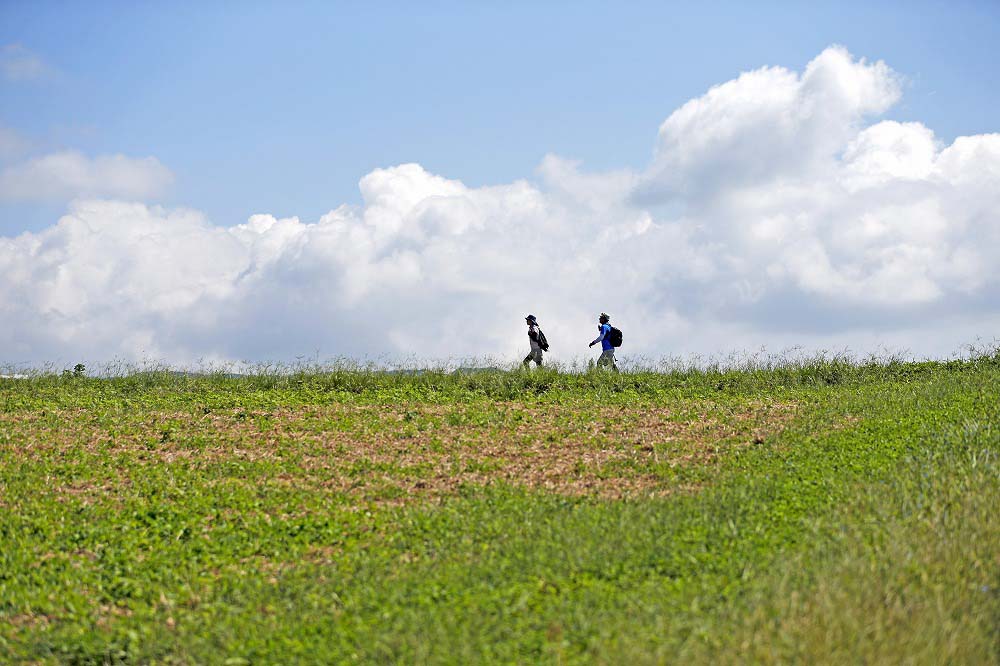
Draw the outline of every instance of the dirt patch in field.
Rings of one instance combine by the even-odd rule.
[[[674,473],[677,467],[712,466],[719,456],[762,443],[783,429],[795,415],[796,404],[761,402],[731,408],[708,403],[676,407],[501,403],[496,404],[383,406],[336,405],[251,412],[241,410],[102,415],[76,411],[0,418],[6,453],[48,462],[72,460],[75,453],[107,463],[119,481],[127,478],[123,468],[162,462],[207,469],[236,460],[258,466],[246,474],[246,482],[312,488],[321,492],[345,493],[373,501],[396,503],[457,492],[463,486],[503,482],[568,494],[612,497],[664,495],[692,488],[691,478]],[[67,497],[114,493],[114,483],[75,480],[71,477],[54,479],[51,490]]]

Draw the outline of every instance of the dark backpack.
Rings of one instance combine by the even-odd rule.
[[[539,327],[538,332],[538,343],[540,347],[543,351],[549,351],[549,345],[545,336],[541,329]]]
[[[616,348],[622,346],[623,335],[621,330],[612,326],[608,337],[611,345]]]

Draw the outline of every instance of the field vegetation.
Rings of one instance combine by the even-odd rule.
[[[998,663],[1000,649],[1000,352],[982,349],[963,359],[924,362],[827,357],[631,370],[617,375],[581,369],[392,372],[345,367],[257,368],[249,372],[179,373],[154,368],[91,376],[83,368],[0,379],[0,662],[49,664],[500,663]]]

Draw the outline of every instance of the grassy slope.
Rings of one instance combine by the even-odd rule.
[[[626,662],[775,660],[982,662],[1000,657],[1000,571],[998,358],[986,357],[968,363],[861,365],[833,362],[763,369],[622,376],[498,373],[462,377],[341,372],[282,376],[180,378],[151,374],[101,380],[44,378],[0,384],[0,510],[0,651],[12,657],[45,661],[283,662],[384,661]],[[551,443],[557,447],[576,421],[605,418],[608,404],[636,413],[669,406],[680,421],[731,416],[748,405],[795,404],[795,418],[755,445],[737,445],[746,432],[735,426],[719,456],[689,467],[629,459],[631,465],[673,495],[619,499],[553,493],[510,481],[462,484],[443,494],[399,506],[384,488],[319,490],[305,473],[302,438],[277,436],[277,456],[206,456],[218,440],[247,435],[185,430],[184,414],[218,414],[266,431],[273,411],[343,405],[409,406],[401,422],[323,413],[294,425],[293,431],[341,430],[358,437],[404,441],[454,425],[478,446],[511,426],[496,409],[497,401],[566,413]],[[360,466],[336,471],[359,478],[418,475],[421,470]],[[140,443],[146,449],[94,446],[94,434]],[[156,458],[161,448],[181,445],[196,455],[176,460]],[[622,470],[586,471],[618,484]],[[654,440],[653,447],[667,455],[674,444]],[[715,445],[685,432],[698,447]]]

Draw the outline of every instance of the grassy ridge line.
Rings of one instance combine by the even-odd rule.
[[[0,379],[0,410],[8,412],[51,408],[94,408],[116,405],[126,408],[181,408],[198,404],[209,408],[244,407],[255,410],[291,405],[358,401],[382,403],[419,402],[449,402],[460,400],[576,399],[584,395],[617,402],[641,399],[665,400],[675,397],[711,396],[720,392],[735,394],[781,391],[812,387],[915,381],[943,372],[968,372],[987,367],[1000,367],[1000,348],[971,358],[946,361],[905,362],[896,360],[859,362],[848,358],[820,358],[730,369],[718,368],[691,368],[666,372],[636,370],[615,375],[606,372],[566,373],[548,367],[530,372],[497,370],[465,374],[436,371],[408,374],[349,369],[285,371],[268,371],[236,377],[227,374],[187,375],[164,371],[128,372],[118,376],[91,378],[39,373],[23,379]]]

